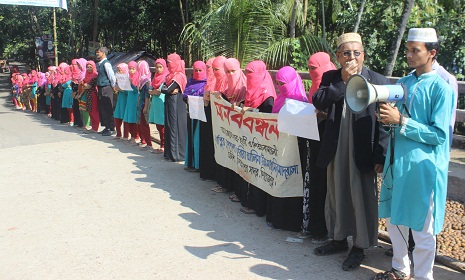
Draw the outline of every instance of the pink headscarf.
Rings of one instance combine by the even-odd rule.
[[[132,82],[130,83],[136,87],[140,86],[139,85],[140,77],[138,70],[137,72],[138,67],[137,66],[137,62],[133,61],[130,61],[128,64],[128,68],[135,68],[136,70],[136,72],[132,74],[129,71],[129,76],[131,81]]]
[[[21,75],[23,79],[22,81],[22,85],[24,86],[28,85],[29,81],[29,77],[28,77],[27,73],[22,73]]]
[[[138,62],[138,71],[140,76],[139,81],[139,88],[141,88],[145,85],[144,84],[152,82],[151,81],[151,72],[148,64],[147,61],[143,60],[142,60]]]
[[[160,64],[163,68],[163,72],[159,73],[160,72],[156,71],[151,84],[154,89],[158,89],[163,82],[165,81],[165,77],[169,74],[169,72],[167,68],[167,65],[165,60],[161,58],[160,58],[155,61],[155,65]]]
[[[224,67],[226,72],[230,71],[235,70],[235,72],[226,74],[228,78],[228,87],[225,94],[228,99],[229,103],[237,102],[241,102],[245,100],[247,82],[246,77],[242,71],[240,67],[240,63],[237,59],[233,58],[227,58],[224,64]]]
[[[289,66],[285,66],[278,70],[276,74],[276,80],[285,84],[278,86],[279,93],[274,103],[272,113],[277,113],[281,109],[285,102],[286,98],[295,100],[300,101],[307,102],[308,100],[306,96],[305,89],[301,78],[294,68]]]
[[[117,65],[118,70],[122,70],[120,71],[124,74],[128,74],[129,73],[129,69],[128,64],[124,63],[121,63]]]
[[[90,83],[92,80],[97,78],[98,76],[97,68],[95,62],[91,60],[89,60],[88,62],[87,60],[86,67],[85,76],[83,80],[86,83]],[[87,72],[87,65],[91,65],[93,70],[91,73]]]
[[[61,72],[61,77],[59,82],[62,84],[63,84],[71,80],[71,71],[70,67],[67,63],[63,62],[61,63],[60,63],[58,67]]]
[[[222,56],[217,56],[214,60],[212,64],[212,68],[215,69],[220,69],[216,71],[212,70],[214,71],[215,80],[215,84],[213,90],[213,91],[218,92],[225,93],[228,86],[228,79],[226,73],[224,69],[224,62],[226,61],[226,57]]]
[[[193,79],[196,80],[205,80],[207,79],[206,64],[202,61],[195,61],[193,65]],[[203,70],[201,72],[197,72],[194,70],[199,69]]]
[[[167,59],[168,63],[168,67],[169,73],[166,77],[166,82],[168,86],[174,81],[180,86],[182,92],[184,92],[186,84],[187,84],[187,78],[185,74],[185,63],[178,54],[174,53],[169,55],[168,55]]]
[[[86,66],[86,62],[87,62],[84,58],[81,58],[77,59],[73,59],[70,68],[72,75],[72,81],[75,83],[79,83],[84,79],[86,70],[85,68]]]
[[[309,99],[311,104],[312,97],[315,92],[319,87],[322,77],[324,73],[330,70],[336,70],[335,65],[330,61],[330,57],[327,53],[323,52],[319,52],[314,54],[309,58],[308,63],[309,72],[312,82],[311,87],[309,91]],[[312,70],[313,67],[317,67]]]
[[[247,74],[246,73],[247,81],[247,90],[245,100],[245,106],[254,108],[258,108],[265,100],[271,96],[274,99],[276,99],[276,92],[273,81],[269,73],[266,69],[265,62],[258,60],[249,63],[246,68]]]
[[[214,89],[215,83],[215,76],[213,70],[213,62],[215,59],[216,58],[211,58],[206,62],[207,76],[207,82],[204,89],[205,93],[207,91],[211,91]]]
[[[37,71],[35,70],[31,70],[31,78],[29,82],[32,84],[36,82],[39,83],[40,78]]]
[[[46,85],[47,81],[45,73],[39,72],[39,77],[38,86],[41,87],[45,85]]]

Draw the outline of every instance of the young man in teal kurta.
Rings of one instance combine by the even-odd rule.
[[[433,270],[436,247],[436,235],[443,229],[447,189],[447,182],[449,159],[449,141],[451,134],[449,127],[454,101],[454,93],[451,87],[433,70],[432,65],[438,53],[439,46],[435,30],[431,28],[413,28],[409,30],[406,46],[406,55],[409,66],[416,70],[398,81],[406,86],[408,92],[404,102],[398,102],[395,107],[383,103],[380,108],[380,118],[383,123],[399,125],[394,131],[386,159],[379,208],[379,216],[387,219],[387,226],[393,246],[392,270],[382,274],[378,274],[375,279],[407,279],[410,275],[410,264],[408,254],[408,229],[411,228],[416,245],[413,255],[415,279],[433,279]]]

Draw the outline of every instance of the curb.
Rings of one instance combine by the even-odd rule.
[[[435,262],[436,261],[441,264],[457,271],[463,273],[465,273],[465,263],[446,256],[440,254],[436,254],[435,258]],[[378,238],[386,242],[391,243],[388,232],[383,230],[378,230]]]

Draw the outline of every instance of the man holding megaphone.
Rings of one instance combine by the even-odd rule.
[[[402,102],[397,102],[395,107],[385,104],[380,105],[380,118],[383,123],[396,125],[391,128],[393,135],[386,160],[380,197],[379,212],[380,218],[386,218],[386,223],[393,247],[392,270],[376,275],[374,279],[409,279],[411,275],[407,241],[409,227],[416,245],[413,254],[415,279],[433,279],[433,270],[436,247],[436,235],[443,229],[446,203],[449,156],[449,140],[452,136],[449,128],[454,106],[454,92],[451,86],[433,70],[433,63],[438,53],[439,46],[435,28],[413,28],[409,30],[406,45],[406,55],[409,66],[416,70],[397,82],[404,84],[407,90],[407,94]]]
[[[365,257],[364,249],[377,245],[378,228],[377,177],[376,173],[381,173],[384,165],[388,136],[376,119],[376,103],[368,104],[356,114],[346,108],[344,96],[349,78],[358,74],[362,76],[371,84],[382,85],[389,84],[389,80],[380,74],[363,67],[365,53],[360,35],[356,33],[346,33],[338,37],[337,52],[337,59],[341,66],[339,70],[332,70],[324,73],[320,86],[313,96],[313,104],[320,111],[327,110],[328,114],[324,135],[321,141],[321,151],[317,160],[317,166],[327,169],[327,192],[325,210],[325,215],[328,232],[328,237],[334,240],[314,250],[316,255],[328,255],[348,251],[347,236],[353,236],[353,245],[348,256],[342,266],[343,270],[351,270],[359,267]]]

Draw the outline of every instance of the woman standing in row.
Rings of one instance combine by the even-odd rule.
[[[213,138],[212,121],[210,99],[210,94],[214,89],[216,80],[213,69],[213,62],[216,58],[211,58],[206,62],[207,76],[207,81],[204,90],[204,108],[206,116],[206,122],[200,122],[200,139],[199,160],[200,178],[206,180],[217,180],[216,171],[216,162],[214,156],[214,147]]]
[[[157,59],[155,62],[156,71],[151,83],[152,89],[148,91],[151,96],[151,103],[149,117],[149,122],[155,124],[159,134],[160,142],[160,146],[157,150],[153,150],[154,153],[164,153],[164,149],[165,137],[164,133],[165,111],[165,94],[161,93],[161,89],[165,81],[166,77],[169,73],[165,59]]]
[[[128,126],[126,122],[124,122],[123,130],[124,136],[123,136],[121,128],[123,124],[124,114],[126,110],[128,94],[128,92],[124,90],[118,89],[118,95],[116,104],[113,116],[114,116],[114,120],[116,132],[116,136],[112,139],[128,139],[129,135],[128,130]],[[121,63],[117,65],[117,74],[123,74],[128,75],[129,73],[128,65],[125,63]]]
[[[149,90],[151,82],[151,74],[150,69],[148,63],[144,60],[138,61],[139,85],[138,83],[139,96],[137,106],[137,122],[139,125],[139,130],[141,137],[141,141],[140,146],[142,149],[153,150],[152,145],[151,139],[150,128],[147,120],[149,109],[149,99],[150,97]]]
[[[89,59],[86,64],[86,71],[85,76],[83,80],[83,87],[84,91],[83,95],[85,95],[86,103],[86,110],[90,116],[91,129],[85,130],[90,133],[94,132],[98,132],[98,129],[100,124],[100,120],[98,108],[97,80],[98,74],[95,62]]]
[[[136,144],[140,144],[139,130],[137,122],[137,113],[136,111],[137,107],[137,103],[139,96],[139,92],[138,88],[139,84],[139,75],[137,69],[137,63],[134,61],[130,61],[128,64],[129,72],[129,76],[131,83],[132,91],[128,91],[126,107],[123,119],[124,122],[128,123],[129,131],[131,135],[131,139],[129,143]]]
[[[187,79],[185,73],[185,63],[177,53],[169,54],[167,58],[169,73],[166,78],[166,82],[161,91],[165,96],[165,144],[164,157],[168,160],[175,162],[184,160],[186,143],[187,128],[186,113],[186,105],[183,100],[183,92],[187,83]]]
[[[187,131],[186,152],[185,161],[184,165],[186,170],[193,171],[199,170],[199,161],[200,139],[200,121],[196,119],[191,119],[188,110],[187,113]],[[187,83],[183,96],[184,101],[186,102],[188,108],[188,98],[191,96],[197,96],[203,98],[204,90],[207,81],[206,64],[202,61],[196,61],[193,65],[193,76]]]

